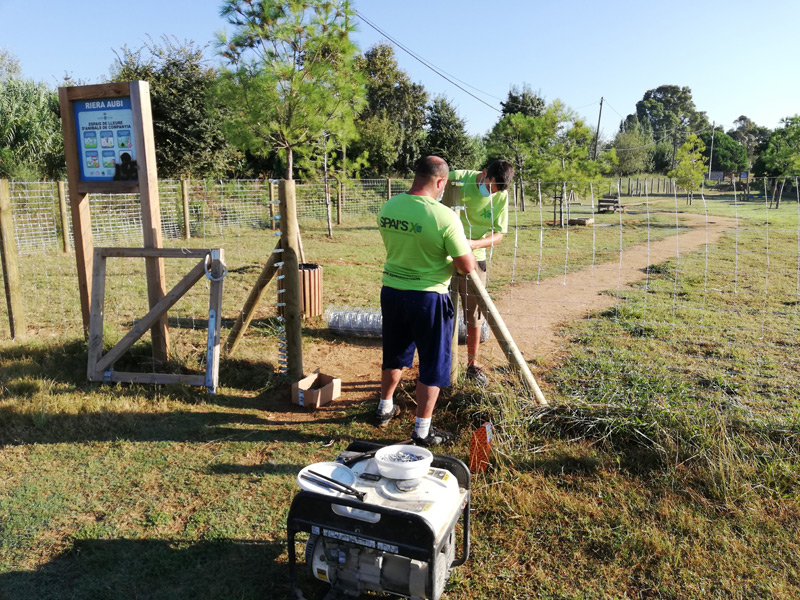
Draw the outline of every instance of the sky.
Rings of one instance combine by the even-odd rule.
[[[768,128],[778,127],[782,118],[800,113],[800,78],[798,74],[800,3],[795,0],[673,0],[665,3],[634,0],[350,0],[360,15],[354,40],[362,50],[394,40],[440,72],[436,73],[397,45],[395,51],[399,67],[433,96],[443,95],[452,101],[471,134],[484,134],[498,121],[500,105],[512,87],[527,85],[547,101],[561,100],[593,127],[597,125],[602,97],[601,135],[609,140],[646,91],[665,84],[690,87],[696,107],[727,131],[741,114]],[[22,76],[57,87],[66,74],[88,84],[106,80],[120,47],[139,48],[151,38],[158,42],[164,34],[208,46],[209,64],[218,64],[213,44],[217,33],[229,27],[219,15],[222,0],[153,0],[86,2],[0,0],[0,49],[6,49],[20,60]]]

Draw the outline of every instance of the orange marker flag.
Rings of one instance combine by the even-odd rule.
[[[484,472],[489,464],[489,459],[493,435],[493,430],[490,422],[485,422],[474,432],[470,440],[469,470],[473,473]]]

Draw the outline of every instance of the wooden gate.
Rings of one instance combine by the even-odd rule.
[[[224,262],[224,251],[220,249],[106,248],[94,248],[87,377],[91,381],[168,384],[173,383],[207,387],[211,393],[215,393],[218,382],[220,340],[222,282],[227,272]],[[189,375],[158,373],[117,372],[113,370],[113,364],[178,302],[205,274],[211,280],[210,289],[207,358],[205,375]],[[103,336],[106,260],[111,257],[172,258],[200,258],[199,262],[159,301],[153,306],[113,348],[103,355]]]

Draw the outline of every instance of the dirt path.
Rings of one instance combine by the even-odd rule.
[[[535,358],[540,365],[553,359],[563,349],[563,341],[558,335],[560,324],[584,318],[590,313],[612,307],[617,300],[603,291],[630,288],[631,284],[645,280],[645,268],[716,243],[724,232],[735,227],[735,220],[715,216],[706,223],[705,216],[687,213],[680,215],[682,225],[692,227],[690,231],[656,241],[624,249],[619,259],[563,275],[532,283],[514,284],[493,299],[520,350],[529,362]],[[350,403],[375,398],[379,385],[380,359],[380,340],[343,339],[340,344],[307,344],[304,348],[304,364],[307,372],[319,366],[324,372],[342,377],[342,401]],[[497,343],[492,341],[484,345],[486,363],[503,364],[505,359]]]
[[[725,232],[735,227],[736,220],[722,217],[714,217],[707,222],[704,215],[681,213],[681,225],[692,227],[691,231],[625,249],[618,260],[599,264],[574,272],[533,283],[514,284],[493,299],[519,348],[528,361],[536,357],[539,363],[546,363],[562,349],[563,340],[557,334],[560,324],[584,318],[590,313],[607,309],[615,305],[616,299],[604,291],[631,288],[631,284],[642,281],[646,278],[646,268],[673,259],[682,254],[703,249],[705,245],[714,245]],[[497,360],[503,359],[499,347],[493,344]]]

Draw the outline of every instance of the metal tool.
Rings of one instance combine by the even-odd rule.
[[[312,470],[308,470],[299,476],[304,479],[331,490],[345,494],[354,496],[363,501],[366,494],[346,484]]]

